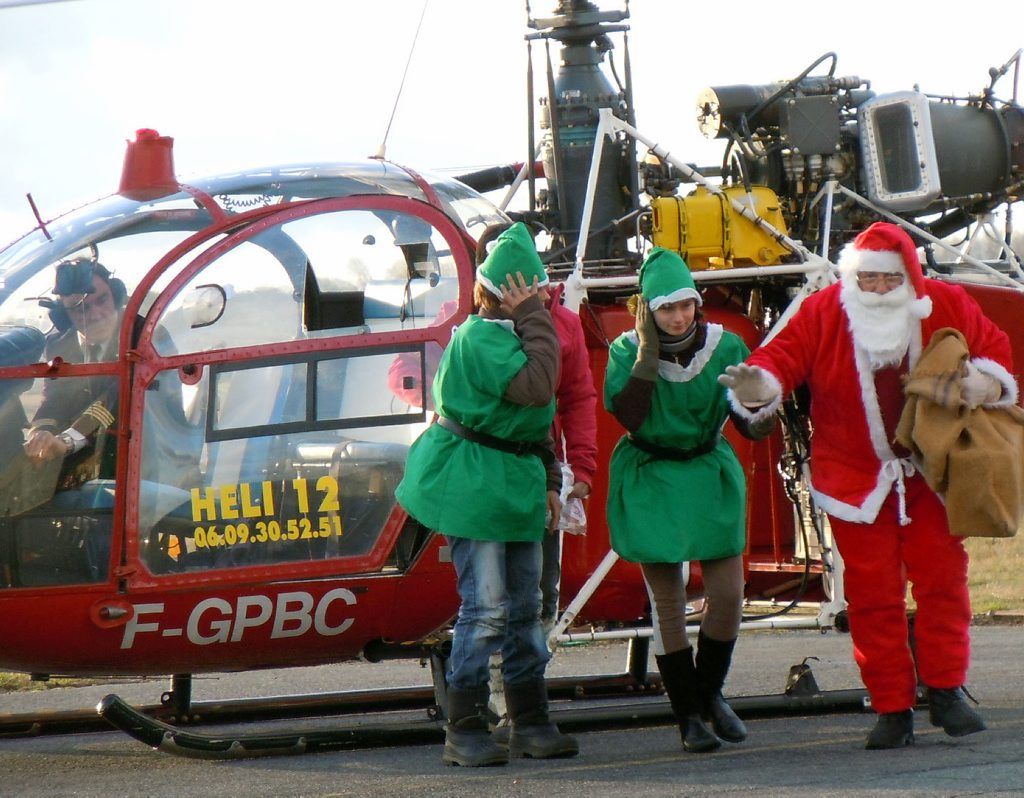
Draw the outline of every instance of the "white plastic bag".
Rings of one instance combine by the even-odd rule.
[[[576,497],[568,498],[574,484],[574,474],[567,464],[562,464],[562,488],[560,496],[562,504],[562,509],[559,521],[558,528],[566,533],[576,535],[586,535],[586,515],[582,500]]]

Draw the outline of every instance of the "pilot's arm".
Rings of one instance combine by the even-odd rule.
[[[41,401],[33,420],[24,451],[32,462],[43,462],[59,458],[65,458],[94,444],[98,433],[104,428],[112,426],[114,418],[108,407],[114,404],[117,382],[111,378],[99,387],[95,380],[91,381],[92,390],[82,391],[82,381],[75,379],[45,380],[43,387]],[[80,361],[80,351],[66,341],[68,334],[49,346],[46,357],[60,356],[72,362]]]
[[[25,446],[26,454],[34,461],[45,461],[57,458],[62,458],[84,449],[93,444],[97,435],[113,425],[114,417],[101,398],[90,404],[72,424],[60,431],[45,424],[37,424],[31,431]]]

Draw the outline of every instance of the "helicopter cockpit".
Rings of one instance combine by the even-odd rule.
[[[471,301],[459,288],[473,283],[469,238],[504,218],[486,199],[455,181],[408,172],[386,162],[261,170],[196,182],[168,196],[139,200],[115,195],[48,223],[0,253],[0,445],[6,466],[0,469],[0,588],[101,583],[130,573],[140,579],[192,580],[213,569],[234,569],[242,579],[250,568],[314,562],[315,573],[371,572],[404,566],[427,534],[398,511],[394,498],[409,446],[430,419],[426,359],[439,351]],[[52,317],[55,266],[71,258],[102,265],[124,285],[118,344],[89,359],[55,356],[54,341],[62,332]],[[89,431],[61,457],[32,463],[24,448],[58,384],[70,399],[53,432]]]

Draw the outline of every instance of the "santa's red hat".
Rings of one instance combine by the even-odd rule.
[[[900,272],[906,275],[915,298],[911,303],[911,313],[918,318],[927,318],[932,312],[932,302],[926,291],[924,274],[917,252],[917,247],[907,232],[895,224],[884,222],[876,222],[862,232],[844,248],[840,256],[838,266],[842,275],[852,277],[861,271],[886,272]]]

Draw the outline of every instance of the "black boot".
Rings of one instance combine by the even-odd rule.
[[[442,759],[444,763],[468,767],[475,767],[507,764],[509,760],[508,750],[491,739],[485,715],[489,689],[485,686],[462,690],[448,687],[449,716]]]
[[[701,630],[698,639],[698,650],[695,658],[701,716],[706,722],[710,722],[717,736],[726,741],[737,743],[746,739],[748,730],[723,697],[722,688],[731,663],[732,652],[736,641],[718,641],[706,636]]]
[[[543,678],[522,683],[504,685],[506,703],[511,724],[509,739],[509,754],[517,757],[550,758],[575,756],[580,752],[576,738],[561,733],[549,719],[547,693]]]
[[[964,691],[960,688],[941,689],[928,687],[928,694],[930,723],[934,726],[941,726],[948,735],[955,737],[963,736],[985,730],[986,726],[982,718],[964,699]]]
[[[906,711],[879,714],[876,724],[868,736],[865,748],[871,750],[890,749],[903,747],[914,743],[913,720],[913,710],[904,710]]]
[[[697,681],[692,646],[682,650],[663,655],[656,655],[655,659],[675,716],[678,721],[684,749],[689,752],[710,752],[720,747],[721,742],[701,719],[697,691]]]

